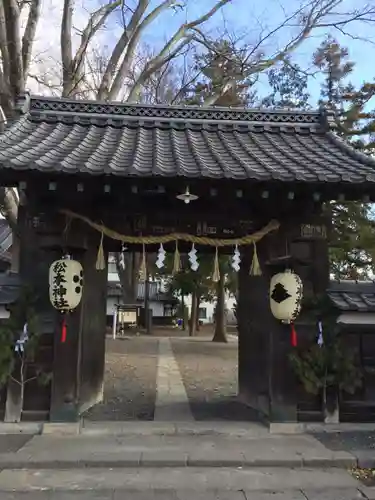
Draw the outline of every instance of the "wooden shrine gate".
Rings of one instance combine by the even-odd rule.
[[[0,137],[0,171],[3,185],[18,186],[20,192],[19,229],[21,244],[20,272],[24,281],[35,288],[38,298],[38,312],[45,320],[45,362],[52,364],[53,376],[50,397],[38,411],[47,412],[51,421],[74,421],[81,412],[100,400],[103,394],[105,311],[107,284],[106,258],[102,269],[97,269],[98,249],[103,235],[103,252],[120,251],[121,243],[113,234],[138,237],[131,248],[142,252],[142,236],[155,236],[158,242],[163,235],[181,233],[199,238],[235,240],[255,235],[273,221],[278,221],[272,231],[266,231],[254,246],[250,240],[240,246],[241,254],[238,312],[240,397],[272,421],[295,421],[297,417],[297,395],[295,382],[288,359],[290,348],[289,330],[271,315],[269,304],[269,282],[272,275],[290,265],[302,277],[306,296],[326,291],[329,276],[327,238],[328,224],[322,211],[325,200],[374,198],[375,161],[355,152],[336,138],[330,128],[331,117],[321,112],[220,109],[112,104],[26,96],[20,100],[17,118]],[[48,300],[48,270],[52,261],[61,257],[66,251],[83,264],[85,281],[82,303],[69,317],[67,342],[60,343],[59,319]],[[255,248],[262,275],[250,274]],[[198,197],[188,204],[177,198],[188,189]],[[191,250],[191,240],[184,237],[179,242],[180,253]],[[304,327],[302,314],[299,338],[311,338],[311,328]],[[232,254],[234,245],[210,245],[213,255],[216,247]],[[175,242],[173,237],[165,246],[166,251],[175,252]],[[158,244],[149,243],[148,250],[157,252]],[[207,251],[207,245],[198,245],[200,251]]]

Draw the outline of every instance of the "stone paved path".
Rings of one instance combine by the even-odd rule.
[[[237,341],[232,337],[228,344],[213,344],[210,337],[199,337],[195,338],[181,337],[180,331],[178,336],[169,338],[162,335],[158,338],[144,336],[107,340],[106,367],[104,397],[104,401],[85,414],[85,418],[95,421],[128,420],[186,421],[197,420],[209,420],[255,421],[256,417],[253,411],[237,400]]]
[[[350,491],[348,496],[348,489],[335,488],[335,489],[322,491],[320,490],[304,491],[300,490],[260,492],[244,491],[210,491],[196,492],[177,490],[153,490],[145,491],[119,490],[107,490],[95,491],[89,490],[77,492],[71,491],[47,491],[20,493],[14,493],[0,492],[1,500],[367,500],[365,499],[373,500],[374,497],[363,496],[360,492],[354,489]]]
[[[189,421],[194,420],[190,410],[189,402],[176,360],[172,350],[169,338],[159,339],[159,356],[158,360],[157,391],[154,419],[156,421]]]
[[[177,339],[171,339],[174,352],[188,396],[192,412],[196,420],[211,420],[252,421],[257,419],[255,412],[240,402],[237,397],[238,389],[238,360],[237,356],[238,350],[237,341],[232,340],[226,344],[213,344],[209,338]]]
[[[4,471],[0,473],[0,500],[168,500],[355,500],[374,497],[361,495],[361,486],[351,479],[345,471],[332,470],[328,471],[320,470],[264,469],[260,470],[203,469],[193,470],[185,469],[157,470],[147,469],[143,470],[131,469],[117,471],[97,469],[93,470],[29,471]],[[23,495],[19,491],[21,487],[28,492]],[[18,491],[14,493],[9,492],[13,487]]]

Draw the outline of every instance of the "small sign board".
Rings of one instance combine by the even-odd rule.
[[[306,224],[301,224],[300,229],[300,236],[304,239],[327,239],[327,229],[326,225]]]
[[[137,313],[136,309],[120,309],[118,313],[118,321],[123,324],[136,324],[137,322]]]

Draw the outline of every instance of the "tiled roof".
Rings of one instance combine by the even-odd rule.
[[[11,260],[11,256],[10,249],[12,245],[12,232],[6,220],[4,219],[0,219],[0,259],[8,262]]]
[[[353,311],[362,312],[375,312],[375,283],[371,281],[367,282],[357,282],[348,280],[344,280],[339,282],[331,282],[330,287],[328,290],[328,295],[333,303],[339,310],[344,312],[348,311],[355,312]]]
[[[18,274],[10,272],[6,272],[4,273],[0,273],[0,305],[4,305],[11,304],[18,298],[21,290],[21,280]]]
[[[260,181],[274,180],[286,182],[297,181],[312,183],[320,182],[361,184],[366,182],[375,183],[375,160],[355,151],[338,139],[330,129],[331,116],[324,112],[308,112],[292,110],[249,110],[233,108],[174,107],[79,101],[24,96],[17,106],[18,116],[0,138],[0,168],[20,170],[36,170],[47,173],[57,172],[125,176],[171,176],[215,178],[250,179]]]

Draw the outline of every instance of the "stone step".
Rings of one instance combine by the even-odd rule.
[[[150,468],[131,469],[126,468],[117,470],[99,469],[43,470],[34,471],[30,470],[22,471],[8,470],[0,472],[0,491],[64,490],[69,491],[89,490],[93,491],[108,490],[135,491],[160,490],[189,491],[192,498],[196,499],[199,493],[210,491],[280,492],[298,490],[327,492],[327,489],[339,489],[342,494],[331,498],[344,500],[357,498],[347,496],[348,490],[352,495],[362,487],[356,480],[343,470],[271,468],[258,468],[246,469],[224,468],[219,470],[207,468],[172,468],[168,469]],[[292,496],[287,499],[292,500]]]
[[[110,468],[135,467],[154,468],[179,467],[208,467],[215,468],[228,466],[245,468],[260,467],[309,467],[313,468],[328,467],[352,467],[357,465],[357,456],[345,451],[331,451],[310,435],[282,436],[268,434],[264,436],[251,436],[215,435],[211,436],[191,435],[122,435],[92,436],[48,435],[34,436],[26,442],[19,444],[20,449],[9,449],[7,453],[0,453],[0,469],[27,469]]]
[[[95,422],[87,420],[83,420],[79,428],[74,424],[71,428],[72,433],[79,433],[83,435],[104,435],[138,435],[142,436],[163,435],[197,435],[208,436],[220,435],[233,436],[256,437],[265,436],[269,434],[269,428],[261,423],[251,422],[213,422],[209,421],[205,422],[167,422],[169,421],[161,422],[130,422]],[[45,424],[42,434],[58,434],[68,430],[65,424]]]
[[[206,490],[202,491],[180,490],[148,490],[140,491],[127,489],[107,490],[81,490],[77,491],[69,490],[62,490],[58,491],[54,490],[21,492],[0,492],[1,500],[363,500],[368,499],[374,500],[373,496],[368,497],[363,495],[360,490],[354,489],[330,488],[323,491],[314,489],[305,491],[299,490],[268,491],[236,490]]]

